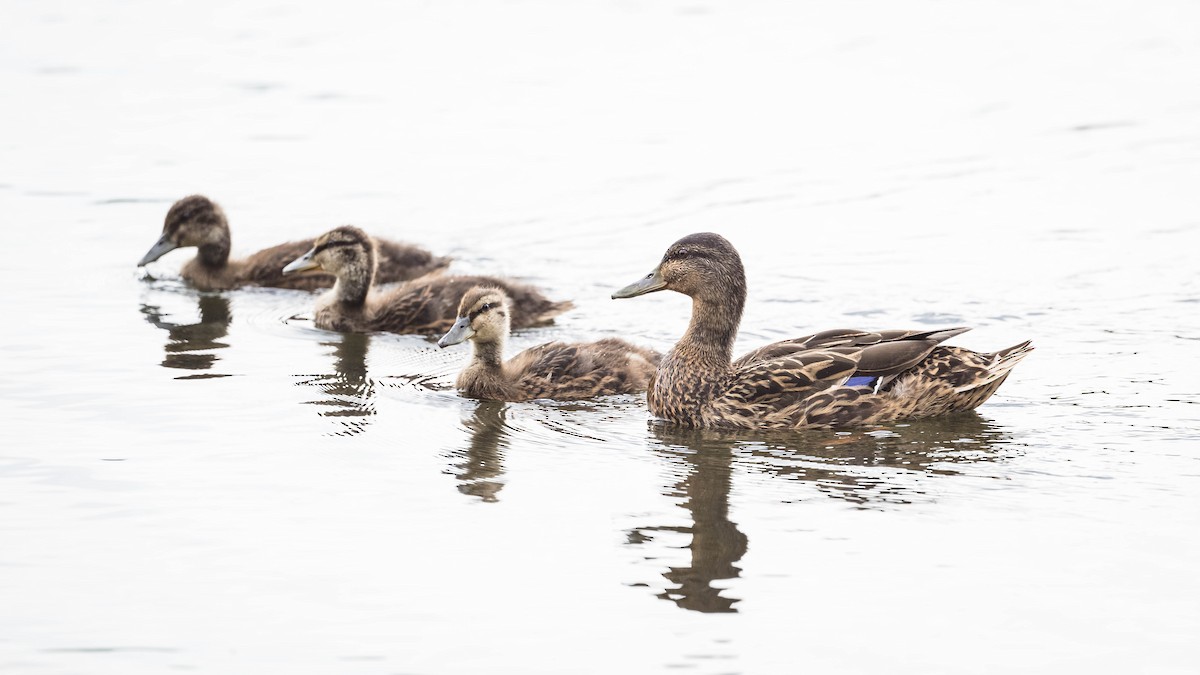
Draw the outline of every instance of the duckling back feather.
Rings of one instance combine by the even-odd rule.
[[[368,298],[368,330],[413,333],[431,333],[446,332],[455,321],[459,302],[465,292],[476,286],[489,286],[503,289],[512,298],[511,319],[513,328],[522,328],[546,324],[573,306],[571,301],[552,301],[530,285],[498,277],[475,275],[429,275],[404,283],[393,289]]]
[[[636,393],[644,391],[661,358],[659,353],[618,338],[606,338],[592,343],[548,343],[527,350],[514,357],[505,366],[506,376],[515,382],[515,388],[524,399],[547,398],[561,400],[576,400],[621,393]]]

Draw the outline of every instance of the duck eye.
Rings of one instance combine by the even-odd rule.
[[[691,252],[685,248],[680,248],[676,253],[676,258],[687,258]]]
[[[485,303],[480,309],[480,311],[487,311],[491,309],[492,307],[491,303]]]

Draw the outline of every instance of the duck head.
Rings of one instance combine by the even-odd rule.
[[[741,259],[735,248],[723,237],[714,233],[695,233],[682,238],[669,247],[658,265],[645,277],[613,293],[612,299],[630,298],[662,290],[672,290],[694,298],[717,297],[721,295],[745,295],[745,277]]]
[[[144,266],[158,259],[164,254],[177,248],[198,247],[202,249],[210,249],[219,256],[222,251],[227,258],[230,242],[229,226],[224,213],[216,203],[201,195],[192,195],[179,200],[173,204],[165,218],[162,234],[159,239],[141,259],[137,266]]]
[[[503,342],[510,329],[510,301],[504,291],[498,288],[481,287],[477,286],[469,290],[463,295],[459,306],[457,320],[448,332],[437,342],[440,348],[471,340],[478,345],[485,343],[494,344]]]
[[[375,243],[370,236],[357,227],[347,225],[335,228],[317,238],[312,248],[303,255],[285,266],[282,271],[285,275],[306,272],[322,272],[334,275],[340,279],[351,277],[373,277],[376,263]]]

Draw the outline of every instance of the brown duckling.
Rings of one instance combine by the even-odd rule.
[[[458,300],[470,288],[481,285],[501,287],[512,298],[511,319],[514,327],[527,327],[547,323],[574,305],[570,301],[557,302],[547,299],[540,291],[529,285],[497,277],[473,275],[429,275],[383,290],[373,290],[377,254],[374,240],[355,226],[340,226],[318,237],[310,251],[283,267],[284,274],[316,270],[335,275],[335,286],[317,301],[314,322],[320,328],[348,332],[442,333],[454,325]]]
[[[546,343],[522,351],[507,362],[503,360],[504,344],[510,332],[510,299],[501,288],[477,286],[464,293],[458,308],[458,319],[437,345],[444,347],[471,340],[474,355],[457,379],[456,386],[465,395],[472,398],[514,401],[538,399],[577,400],[612,394],[644,392],[661,355],[653,350],[631,344],[618,338],[608,338],[589,343]]]
[[[732,349],[746,299],[746,281],[740,257],[731,244],[718,234],[700,233],[681,238],[667,250],[659,265],[646,277],[614,293],[612,298],[628,298],[662,290],[673,290],[693,298],[691,322],[683,337],[663,358],[647,393],[648,408],[657,417],[688,427],[795,428],[875,424],[975,409],[992,395],[1019,361],[1033,350],[1028,341],[996,352],[986,354],[938,344],[969,329],[867,331],[836,329],[768,345],[732,361]]]
[[[284,277],[281,272],[283,266],[312,247],[313,239],[290,242],[262,250],[244,259],[230,259],[231,240],[228,222],[223,211],[216,203],[201,195],[192,195],[179,200],[168,210],[161,237],[139,262],[138,266],[144,266],[176,248],[198,247],[198,255],[183,266],[181,273],[184,279],[199,290],[223,290],[248,285],[301,289],[328,288],[334,284],[334,276],[327,274],[315,274]],[[444,268],[451,262],[449,258],[435,256],[421,248],[408,244],[379,239],[377,243],[379,254],[377,278],[381,284],[413,279]]]

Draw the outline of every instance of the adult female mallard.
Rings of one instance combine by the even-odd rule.
[[[472,359],[457,379],[456,387],[465,395],[472,398],[514,401],[525,401],[534,399],[579,400],[603,395],[643,392],[661,356],[657,352],[614,337],[588,343],[545,343],[522,351],[507,362],[503,360],[504,344],[510,332],[511,300],[501,288],[477,286],[464,293],[459,305],[457,320],[438,344],[441,348],[470,340],[473,346]]]
[[[200,290],[225,290],[241,286],[252,285],[312,290],[332,286],[335,278],[327,274],[315,274],[285,278],[280,272],[283,266],[313,246],[313,239],[290,242],[259,251],[244,259],[230,259],[231,242],[230,229],[224,212],[216,203],[201,195],[192,195],[174,202],[165,219],[162,235],[139,262],[137,266],[145,266],[175,248],[198,247],[198,255],[183,266],[181,274],[186,281]],[[416,246],[385,240],[377,240],[380,260],[377,276],[380,284],[412,279],[446,267],[451,259],[436,256]]]
[[[314,320],[315,325],[324,329],[348,332],[443,333],[455,323],[458,301],[468,289],[482,285],[501,288],[512,298],[511,325],[522,328],[546,323],[573,306],[570,301],[556,302],[548,299],[532,286],[498,277],[474,275],[428,275],[385,290],[372,289],[376,264],[375,240],[354,226],[340,226],[318,237],[309,251],[283,267],[282,274],[312,271],[320,271],[335,275],[335,286],[318,300]]]
[[[746,283],[741,259],[732,245],[718,234],[700,233],[681,238],[668,249],[658,266],[644,278],[614,293],[612,298],[628,298],[662,290],[674,290],[693,298],[692,318],[685,334],[662,360],[646,394],[650,411],[662,419],[689,427],[780,428],[824,427],[884,423],[901,419],[925,417],[973,409],[990,397],[1017,363],[1033,349],[1028,341],[988,355],[938,344],[969,329],[957,328],[921,331],[897,330],[874,332],[838,329],[767,345],[732,361],[732,348],[745,303]]]

